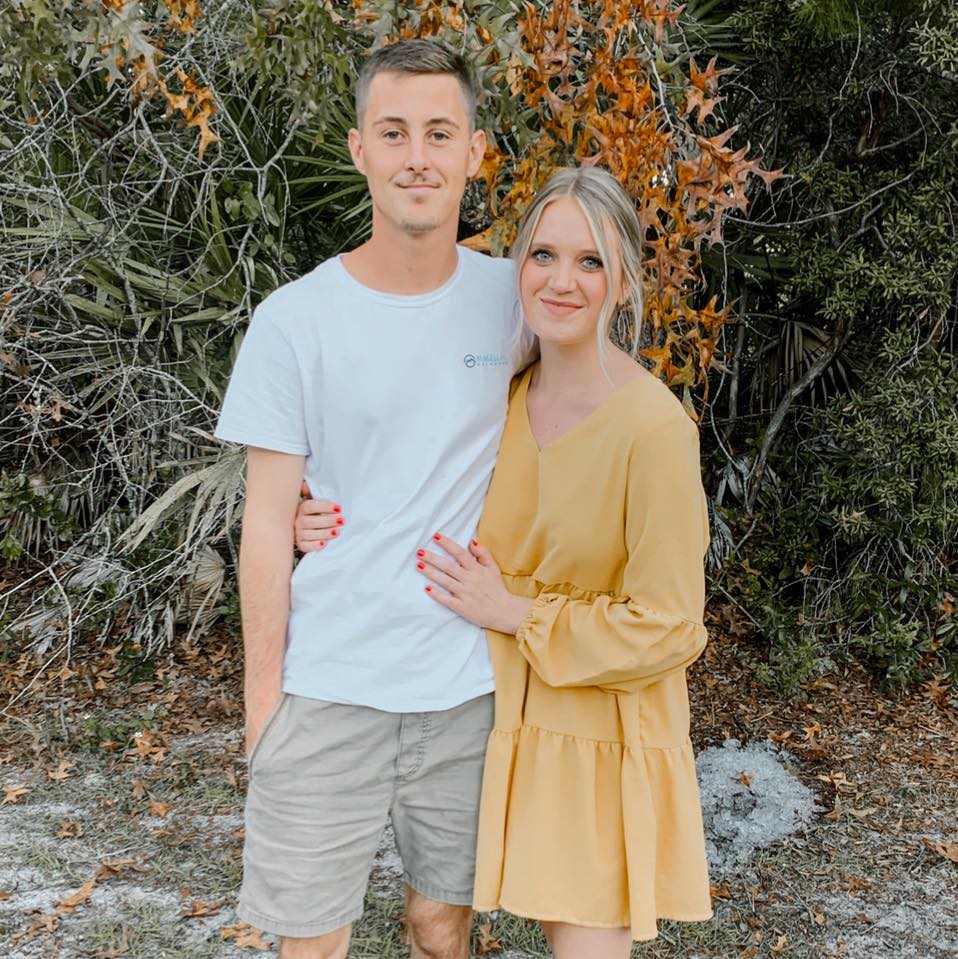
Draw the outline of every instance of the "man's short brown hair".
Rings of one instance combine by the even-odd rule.
[[[470,72],[463,57],[434,41],[422,39],[407,39],[378,49],[367,58],[360,71],[355,88],[355,104],[357,125],[361,128],[365,111],[371,79],[378,73],[389,72],[410,75],[443,74],[453,76],[459,81],[471,127],[474,131],[477,125],[477,95]]]

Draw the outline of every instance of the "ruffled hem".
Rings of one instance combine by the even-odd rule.
[[[633,748],[621,743],[582,739],[524,725],[516,731],[493,730],[489,738],[483,784],[474,905],[480,911],[502,908],[521,916],[600,927],[629,927],[635,941],[646,941],[657,936],[656,920],[704,921],[712,915],[698,787],[691,741],[670,747]]]

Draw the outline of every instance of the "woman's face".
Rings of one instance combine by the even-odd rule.
[[[606,295],[611,271],[601,260],[589,225],[577,201],[570,197],[562,197],[548,204],[541,213],[526,260],[520,267],[520,295],[526,324],[543,342],[570,345],[595,338],[597,325]]]

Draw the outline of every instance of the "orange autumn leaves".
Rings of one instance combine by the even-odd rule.
[[[646,238],[646,323],[651,342],[642,350],[656,374],[673,387],[680,387],[687,410],[695,416],[692,388],[708,386],[706,375],[715,360],[720,329],[729,319],[729,307],[707,293],[702,264],[702,248],[722,242],[725,214],[748,208],[746,187],[752,175],[770,185],[781,173],[764,171],[745,147],[730,146],[734,130],[722,130],[714,112],[721,101],[718,83],[727,70],[717,68],[715,58],[700,68],[675,28],[683,8],[672,0],[641,0],[637,2],[557,0],[548,4],[523,3],[517,7],[515,49],[505,55],[496,53],[485,93],[492,98],[519,98],[525,111],[534,111],[533,134],[523,141],[519,130],[499,125],[480,172],[488,185],[494,224],[470,244],[500,253],[510,246],[521,211],[555,168],[571,164],[604,164],[620,179],[634,197]],[[394,23],[390,37],[434,36],[463,45],[461,34],[466,33],[467,48],[481,53],[487,42],[479,22],[488,4],[418,0]],[[374,21],[375,0],[355,0],[366,24]]]
[[[202,15],[199,0],[161,0],[167,11],[166,24],[152,24],[141,19],[138,5],[132,0],[102,0],[109,17],[106,25],[107,35],[103,37],[100,47],[108,84],[120,81],[128,82],[131,100],[135,101],[159,94],[167,100],[167,117],[180,113],[186,125],[199,131],[198,153],[202,158],[208,146],[220,139],[209,127],[209,120],[217,111],[213,92],[181,69],[177,69],[174,76],[163,76],[160,66],[168,40],[177,34],[187,35],[197,32],[197,22]]]

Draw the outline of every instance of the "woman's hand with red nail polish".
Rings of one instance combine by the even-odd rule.
[[[437,533],[434,537],[447,555],[441,555],[426,551],[417,568],[440,589],[426,587],[426,592],[436,601],[476,625],[501,632],[514,634],[534,603],[532,599],[513,595],[506,587],[500,571],[491,553],[474,540],[467,551],[447,537]]]

